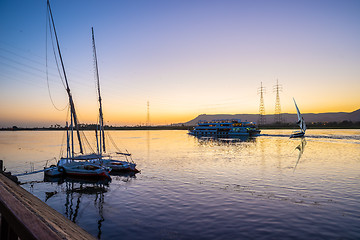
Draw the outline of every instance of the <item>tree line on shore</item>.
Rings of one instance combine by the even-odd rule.
[[[104,126],[105,130],[186,130],[191,129],[195,126],[186,126],[183,124],[178,124],[176,125],[149,126],[138,125],[136,126],[110,126],[106,125]],[[310,129],[326,128],[349,129],[360,129],[360,122],[354,122],[346,120],[339,122],[313,122],[307,123],[307,128]],[[33,130],[66,130],[66,127],[56,124],[49,127],[35,127],[31,128],[27,127],[20,127],[14,126],[6,128],[1,128],[0,131],[10,131]],[[259,129],[295,129],[299,127],[293,123],[273,123],[269,124],[259,125]],[[97,128],[97,124],[80,124],[80,130],[91,130],[95,131]]]

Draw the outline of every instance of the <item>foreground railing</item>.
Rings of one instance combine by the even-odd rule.
[[[93,239],[95,238],[81,228],[47,205],[39,199],[16,184],[1,173],[0,174],[0,213],[1,217],[0,240],[11,240],[20,238],[24,240],[41,239]]]

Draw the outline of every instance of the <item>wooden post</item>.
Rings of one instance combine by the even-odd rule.
[[[0,160],[0,172],[3,172],[3,160]]]

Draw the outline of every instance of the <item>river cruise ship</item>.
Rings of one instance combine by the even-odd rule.
[[[205,137],[226,137],[249,136],[257,136],[261,131],[257,128],[256,123],[252,122],[243,122],[239,119],[226,119],[224,120],[200,121],[196,127],[195,126],[193,130],[189,130],[189,134],[191,135]]]

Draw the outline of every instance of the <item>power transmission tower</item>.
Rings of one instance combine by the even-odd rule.
[[[265,87],[262,86],[262,82],[261,81],[261,86],[262,87],[258,88],[258,94],[260,94],[260,100],[259,115],[259,119],[258,121],[259,125],[264,125],[266,122],[265,111],[263,95],[265,94]]]
[[[283,121],[281,113],[281,109],[280,100],[279,92],[283,91],[282,90],[282,86],[278,84],[278,80],[277,79],[277,84],[273,87],[273,91],[276,92],[276,96],[275,111],[274,117],[275,123],[282,123]]]
[[[150,118],[149,105],[149,101],[147,101],[147,115],[146,126],[150,126]]]

